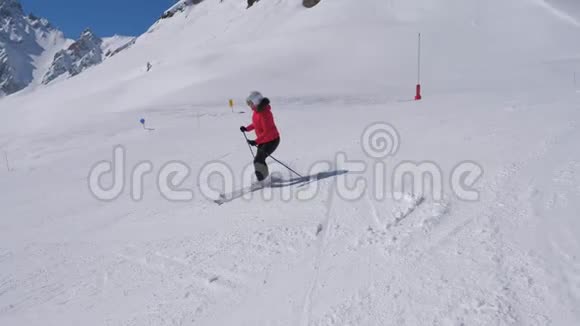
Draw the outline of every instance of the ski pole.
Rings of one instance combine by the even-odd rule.
[[[292,169],[285,164],[280,161],[271,155],[268,156],[273,159],[275,161],[283,166],[298,176],[298,177],[303,178],[304,178],[303,176]]]
[[[246,134],[242,131],[242,133],[244,136],[246,140],[246,144],[247,143],[251,153],[254,159],[255,157],[252,147],[249,143],[249,140]]]
[[[297,175],[298,177],[303,178],[303,176],[292,169],[282,162],[271,155],[267,155],[275,161],[283,166],[293,173]],[[251,146],[249,143],[249,140],[247,136],[244,132],[242,132],[246,141],[247,142],[253,157],[255,158],[255,156]]]

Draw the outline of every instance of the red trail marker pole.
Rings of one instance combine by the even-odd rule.
[[[422,99],[421,90],[421,33],[419,33],[418,36],[418,63],[417,74],[418,72],[417,79],[416,91],[415,100],[417,101]]]

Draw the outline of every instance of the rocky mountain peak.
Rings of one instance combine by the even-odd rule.
[[[72,52],[75,55],[81,57],[85,55],[86,53],[96,49],[100,49],[103,42],[103,40],[94,34],[91,30],[87,28],[81,34],[78,40],[69,46],[68,50]]]
[[[18,0],[0,0],[0,18],[15,17],[20,17],[24,15],[24,12],[22,6]]]
[[[81,40],[85,39],[89,40],[93,39],[98,38],[90,28],[86,28],[81,34],[79,38],[79,40]]]
[[[75,76],[87,68],[102,62],[104,55],[102,46],[103,44],[103,40],[94,34],[91,30],[87,28],[81,34],[78,40],[74,42],[66,49],[60,51],[55,55],[53,63],[49,70],[43,78],[43,83],[46,84],[63,75],[67,74],[71,76]]]
[[[17,0],[0,0],[0,96],[8,95],[21,90],[32,84],[48,83],[61,76],[67,77],[77,75],[87,68],[100,63],[106,58],[105,52],[116,53],[126,48],[126,44],[119,44],[114,48],[107,44],[90,29],[85,29],[76,41],[66,39],[62,32],[52,27],[48,20],[31,14],[25,14],[21,3]]]
[[[50,23],[47,19],[35,16],[34,14],[30,13],[27,18],[31,25],[35,28],[40,28],[53,29],[52,25]]]

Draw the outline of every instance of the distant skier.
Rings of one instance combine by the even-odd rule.
[[[269,176],[269,170],[266,161],[267,157],[271,155],[277,148],[280,142],[280,136],[275,123],[273,115],[271,111],[270,100],[262,96],[260,92],[255,91],[250,94],[246,101],[247,105],[253,110],[252,123],[248,126],[239,127],[242,132],[249,132],[255,130],[256,136],[256,140],[249,140],[248,143],[252,146],[257,146],[258,149],[254,161],[255,174],[259,182],[263,183],[265,179]]]

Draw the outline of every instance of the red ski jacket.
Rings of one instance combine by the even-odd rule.
[[[280,137],[279,133],[275,124],[273,115],[271,111],[271,105],[266,105],[259,111],[256,109],[253,110],[252,120],[252,124],[251,124],[245,128],[249,131],[255,130],[256,136],[257,136],[256,141],[257,144],[262,144],[270,142]]]

